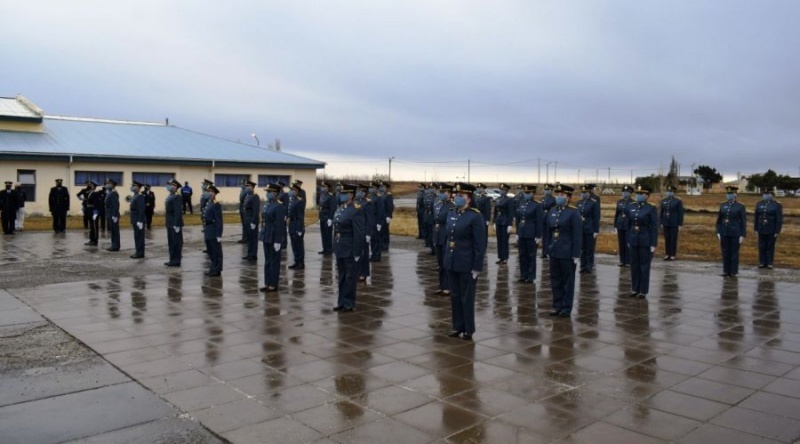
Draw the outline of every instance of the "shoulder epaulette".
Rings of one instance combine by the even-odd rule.
[[[656,205],[650,202],[647,202],[648,205],[652,207],[656,207]]]
[[[388,192],[384,194],[388,195],[391,195],[393,193],[390,192]]]
[[[782,205],[780,201],[776,200],[773,199],[774,202],[780,205]]]
[[[567,208],[576,209],[578,208],[572,205],[567,205]]]
[[[356,209],[360,209],[361,207],[361,205],[360,204],[356,202],[355,204],[354,202],[354,208]]]
[[[480,210],[471,207],[468,209],[479,214],[481,214]]]

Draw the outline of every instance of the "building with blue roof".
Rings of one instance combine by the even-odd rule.
[[[173,177],[182,183],[187,182],[196,191],[192,201],[197,204],[203,179],[211,179],[220,190],[222,203],[238,203],[239,185],[243,180],[253,180],[263,187],[268,182],[280,180],[287,184],[296,179],[312,185],[307,189],[309,201],[314,202],[316,170],[326,166],[323,162],[271,149],[218,137],[164,123],[140,122],[55,116],[46,115],[35,105],[23,97],[0,98],[0,181],[10,180],[20,183],[28,195],[27,213],[48,214],[48,194],[56,179],[62,179],[73,198],[89,179],[102,184],[109,177],[119,182],[118,190],[123,195],[133,180],[151,185],[156,195],[156,212],[160,210],[166,195],[164,184]],[[74,197],[71,201],[71,214],[78,214],[81,209],[80,201]]]

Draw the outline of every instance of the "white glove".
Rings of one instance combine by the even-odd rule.
[[[112,217],[113,224],[114,223],[118,223],[119,219],[118,217]]]
[[[391,218],[390,217],[386,217],[386,219],[385,219],[387,224],[389,224],[391,222]]]
[[[773,236],[776,238],[777,238],[779,234],[777,233]]]
[[[618,234],[618,232],[617,228],[614,228],[614,233],[617,234]]]
[[[534,239],[536,244],[540,244],[542,239],[540,238],[536,238]]]
[[[217,237],[216,239],[218,243],[221,243],[222,239],[221,237]]]
[[[598,233],[593,233],[593,239],[596,239],[598,237]]]
[[[93,214],[92,219],[93,220],[97,220],[98,216],[98,214]]]
[[[678,229],[679,231],[682,230],[682,226],[678,226]]]
[[[329,219],[327,221],[327,226],[330,227],[332,226],[332,221],[333,220]]]
[[[274,251],[279,252],[281,248],[281,243],[274,243],[273,245]]]
[[[357,262],[359,261],[360,257],[361,256],[356,256],[355,258],[354,256],[354,261]]]
[[[136,224],[137,228],[141,230],[142,228],[143,230],[144,224],[141,222],[137,222]]]
[[[578,265],[579,262],[579,258],[573,258],[573,263],[576,265]]]
[[[717,234],[718,240],[721,240],[721,235],[719,233]]]
[[[650,252],[653,253],[655,252],[656,247],[650,247]]]
[[[479,272],[474,270],[471,271],[472,279],[475,280],[476,280],[479,274]]]
[[[379,224],[375,225],[377,226],[377,231],[379,232],[381,231],[381,227],[383,227]]]
[[[296,232],[297,236],[302,236],[302,232]]]
[[[510,234],[512,230],[512,228],[513,227],[509,226],[507,228],[507,234]]]
[[[250,225],[251,230],[255,230],[256,228],[256,224],[252,223]]]
[[[368,244],[371,240],[371,236],[366,236],[366,241]]]
[[[741,244],[743,242],[744,238],[745,237],[739,237],[739,244]]]
[[[489,223],[491,222],[487,221],[485,223],[487,227],[491,224]]]
[[[176,226],[173,228],[175,233],[180,233],[181,229],[181,227],[177,226]]]

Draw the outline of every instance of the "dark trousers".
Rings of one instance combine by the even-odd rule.
[[[207,235],[204,238],[210,261],[209,274],[217,274],[221,273],[223,266],[223,252],[221,243],[217,241],[216,237]],[[205,229],[210,230],[210,226]]]
[[[15,229],[16,212],[8,211],[3,211],[0,220],[2,221],[2,225],[3,233],[10,234],[14,233]]]
[[[536,262],[537,246],[535,239],[531,238],[519,238],[519,245],[520,278],[524,279],[535,280],[536,278],[537,266]]]
[[[628,243],[628,231],[619,229],[617,231],[618,242],[619,264],[630,265],[630,257]]]
[[[146,216],[146,220],[145,224],[147,229],[151,229],[153,216],[154,212],[151,208],[150,210],[146,210],[145,214]]]
[[[85,207],[83,207],[83,223],[84,229],[89,229],[89,223],[91,219],[91,212]]]
[[[264,267],[265,285],[270,287],[277,288],[279,283],[281,258],[281,254],[280,251],[275,251],[274,247],[274,243],[263,242],[263,247],[265,259]]]
[[[66,227],[66,217],[67,211],[57,211],[52,213],[53,219],[53,230],[57,233],[65,231]]]
[[[543,258],[547,258],[548,256],[547,252],[549,248],[550,240],[550,230],[545,226],[543,231],[542,240],[542,250],[541,257]],[[546,217],[547,213],[545,213],[545,222],[547,221]]]
[[[580,269],[584,271],[591,271],[594,269],[596,240],[593,233],[584,233],[583,235],[580,265]]]
[[[361,253],[360,257],[365,259],[363,260],[359,260],[356,265],[356,269],[358,270],[359,277],[367,277],[371,275],[371,270],[369,258],[370,254],[370,244],[364,241],[364,246]],[[369,238],[372,239],[372,237]]]
[[[435,248],[438,267],[439,289],[442,290],[449,290],[448,279],[448,272],[444,268],[444,261],[445,245],[436,245]]]
[[[431,248],[432,253],[434,251],[433,236],[433,231],[434,225],[431,223],[425,223],[424,226],[426,235],[425,236],[425,246]]]
[[[738,274],[739,252],[740,248],[739,237],[735,236],[722,236],[720,240],[723,263],[723,274]]]
[[[424,217],[424,213],[420,212],[417,213],[418,234],[418,238],[426,238],[427,234],[425,230]]]
[[[110,248],[116,250],[120,250],[120,239],[119,220],[115,223],[111,217],[108,217],[107,223],[111,236],[111,244]]]
[[[484,250],[485,252],[488,247],[489,229],[489,224],[485,222],[484,224],[485,226],[485,235]]]
[[[372,235],[370,241],[371,254],[370,259],[376,261],[380,261],[381,259],[382,246],[381,242],[381,232],[374,231]]]
[[[97,217],[92,217],[89,221],[90,234],[89,237],[91,242],[97,243],[98,241],[99,218],[99,216],[95,216]]]
[[[576,266],[571,258],[566,259],[550,257],[549,263],[550,273],[551,287],[553,298],[553,310],[564,313],[570,313],[573,306],[575,282],[575,272]]]
[[[182,196],[183,207],[183,213],[185,214],[188,207],[190,214],[193,214],[193,210],[191,200],[191,196],[187,194]]]
[[[242,239],[241,239],[243,243],[247,243],[248,241],[248,237],[250,233],[246,223],[245,222],[244,215],[240,211],[240,223],[242,230]]]
[[[665,256],[674,257],[677,255],[677,251],[679,228],[678,226],[663,226],[664,239],[665,243]]]
[[[354,308],[356,303],[357,280],[356,271],[356,263],[353,257],[341,258],[337,258],[337,265],[338,287],[339,292],[338,296],[337,305],[344,308]],[[366,260],[363,256],[360,260]]]
[[[259,224],[257,224],[253,230],[249,224],[245,227],[248,231],[247,242],[247,257],[257,257],[258,241]]]
[[[324,221],[320,221],[320,228],[322,244],[322,251],[325,253],[332,253],[332,228],[327,225],[327,220],[322,220]]]
[[[290,238],[294,260],[294,264],[304,264],[304,233],[301,231],[299,235],[297,231],[290,231]]]
[[[135,223],[133,227],[134,237],[135,251],[135,255],[140,256],[144,256],[145,250],[145,229],[139,229]]]
[[[461,273],[449,271],[447,277],[450,288],[452,324],[452,330],[470,334],[475,333],[475,301],[476,283],[477,279],[472,278],[471,272]]]
[[[653,253],[650,252],[650,246],[630,246],[630,253],[631,275],[632,287],[632,291],[638,293],[645,294],[649,294],[649,289],[651,265]]]
[[[382,228],[380,239],[381,239],[381,247],[384,251],[388,251],[390,242],[390,229],[391,223],[385,223]]]
[[[504,225],[496,224],[497,249],[498,251],[498,259],[503,260],[507,260],[509,257],[509,235],[507,232],[508,225]]]
[[[759,264],[764,265],[773,265],[776,240],[776,234],[759,234],[758,237]]]
[[[168,226],[167,229],[167,235],[169,255],[169,263],[176,266],[181,264],[182,257],[183,237],[182,229],[177,233],[175,232],[174,227]]]

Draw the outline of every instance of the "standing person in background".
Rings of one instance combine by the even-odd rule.
[[[320,186],[319,207],[318,215],[322,245],[322,250],[318,254],[328,255],[332,254],[332,235],[333,217],[335,213],[337,205],[335,195],[331,193],[330,183],[322,182]]]
[[[247,251],[245,255],[242,259],[253,262],[257,261],[258,234],[259,222],[261,208],[260,198],[255,192],[256,183],[248,180],[245,186],[245,200],[243,205],[244,223],[244,229],[249,231],[246,237],[247,243]]]
[[[182,258],[183,235],[182,230],[184,225],[183,220],[183,198],[178,194],[181,187],[180,182],[173,178],[167,183],[166,187],[168,194],[165,201],[165,222],[167,233],[169,260],[164,264],[168,267],[180,267]]]
[[[87,203],[86,197],[89,192],[88,185],[87,185],[79,191],[76,195],[81,203],[83,219],[83,224],[84,230],[89,230],[90,226],[91,214],[87,209]],[[88,180],[86,183],[88,184]]]
[[[393,197],[389,189],[391,186],[390,182],[380,181],[379,184],[378,191],[384,201],[385,211],[384,209],[385,215],[384,219],[385,223],[384,228],[382,232],[380,245],[383,252],[389,252],[391,219],[393,218],[393,212],[395,208]]]
[[[277,199],[284,207],[285,212],[288,217],[289,207],[289,196],[285,189],[287,185],[281,181],[276,182],[281,188],[278,194]],[[289,237],[289,225],[287,222],[286,227],[287,231],[283,239],[282,247],[282,251],[286,251],[288,241]]]
[[[479,182],[476,186],[476,190],[474,194],[475,202],[474,206],[479,210],[484,220],[487,246],[486,244],[485,249],[488,247],[488,239],[489,227],[491,223],[492,213],[492,200],[486,193],[487,188],[485,184]]]
[[[151,191],[151,186],[148,184],[144,186],[145,208],[146,222],[146,226],[147,230],[151,230],[152,225],[152,221],[155,209],[156,203],[155,195],[153,191]]]
[[[305,225],[305,212],[306,206],[305,193],[301,186],[303,182],[298,179],[292,182],[289,194],[289,205],[288,216],[289,232],[294,259],[294,263],[287,268],[292,269],[305,269],[304,261],[305,253],[304,243]]]
[[[417,239],[424,239],[426,234],[424,227],[424,207],[425,187],[425,183],[419,183],[417,187],[416,195],[416,199],[415,212],[417,218],[418,232]]]
[[[356,191],[354,199],[354,203],[360,206],[365,218],[365,241],[360,255],[364,260],[359,261],[356,267],[359,282],[366,282],[367,278],[371,276],[371,261],[366,259],[370,257],[371,240],[377,236],[375,213],[375,207],[371,197],[367,193],[369,186],[368,184],[356,184]]]
[[[436,184],[432,182],[426,188],[424,199],[424,215],[423,220],[425,231],[425,235],[424,240],[426,248],[430,248],[430,254],[435,256],[435,247],[433,239],[434,211],[434,207],[437,201]]]
[[[238,211],[239,209],[240,223],[242,231],[242,235],[241,239],[236,242],[246,244],[248,241],[247,237],[250,230],[246,229],[246,225],[244,211],[244,202],[246,198],[247,194],[247,187],[246,185],[247,181],[243,180],[240,185],[239,202]]]
[[[223,227],[222,209],[220,203],[215,200],[220,191],[213,185],[209,185],[207,191],[209,194],[209,199],[203,216],[204,232],[204,239],[209,256],[210,262],[209,270],[203,274],[210,277],[220,276],[223,268],[223,252],[221,244],[222,239]]]
[[[508,192],[511,187],[504,183],[499,185],[502,195],[496,201],[494,213],[494,219],[496,231],[497,241],[498,259],[495,264],[506,265],[509,257],[509,242],[515,210],[514,199],[508,197]]]
[[[555,197],[551,194],[553,193],[554,185],[550,184],[544,184],[543,198],[541,204],[545,219],[546,222],[547,220],[549,212],[556,204]],[[547,258],[549,249],[550,239],[550,232],[545,228],[543,234],[542,254],[541,255],[542,258]]]
[[[15,190],[17,194],[18,206],[15,223],[15,230],[22,231],[24,230],[25,212],[25,203],[27,199],[27,195],[23,189],[18,181],[15,185]]]
[[[130,190],[132,194],[130,202],[130,219],[134,234],[135,253],[130,258],[144,258],[145,254],[145,233],[146,211],[145,196],[141,194],[143,186],[140,182],[133,181]]]
[[[265,189],[266,193],[262,216],[262,227],[258,237],[262,243],[265,257],[264,268],[264,276],[265,286],[260,288],[261,291],[268,292],[275,292],[278,290],[280,275],[281,253],[281,245],[283,237],[286,235],[286,214],[284,206],[277,199],[278,194],[282,189],[277,183],[268,183]]]
[[[519,250],[520,277],[518,282],[525,283],[534,283],[536,280],[537,266],[536,262],[537,256],[537,244],[541,243],[544,219],[544,215],[541,204],[533,199],[537,188],[535,185],[523,185],[523,199],[518,210],[517,218],[518,222],[517,231]]]
[[[202,227],[204,227],[204,215],[207,204],[210,198],[210,194],[208,191],[208,187],[214,185],[214,183],[207,179],[203,179],[201,186],[202,191],[201,196],[199,202],[199,215]],[[208,253],[208,249],[204,249],[202,253]],[[206,228],[202,228],[203,231]]]
[[[720,205],[718,216],[716,223],[716,231],[721,247],[723,262],[723,272],[722,276],[736,277],[738,273],[739,254],[740,246],[746,235],[746,211],[745,206],[737,201],[738,187],[734,186],[726,186],[727,200]]]
[[[95,192],[98,196],[97,197],[97,201],[96,208],[98,211],[98,231],[104,233],[106,232],[107,227],[106,223],[105,206],[106,190],[105,186],[101,186],[103,187],[95,188]]]
[[[636,202],[628,207],[628,242],[630,251],[632,291],[630,297],[646,298],[649,291],[650,274],[652,258],[657,245],[659,220],[656,207],[647,202],[652,189],[638,185],[636,192]]]
[[[104,199],[96,189],[97,184],[91,180],[86,183],[87,194],[86,192],[84,196],[84,210],[90,214],[90,218],[89,222],[90,226],[90,234],[89,241],[83,245],[98,246],[98,230],[99,224],[100,206],[104,206]]]
[[[576,208],[568,205],[574,189],[566,185],[558,184],[553,189],[555,201],[555,206],[549,210],[546,221],[546,227],[550,235],[550,242],[548,249],[551,288],[553,300],[551,316],[569,317],[573,306],[575,283],[575,271],[581,255],[583,234],[581,217]]]
[[[0,220],[2,223],[3,233],[13,235],[15,228],[15,221],[18,208],[18,196],[15,190],[13,189],[11,181],[6,181],[4,190],[0,190]]]
[[[334,216],[334,252],[337,262],[336,266],[338,278],[338,297],[337,304],[332,310],[340,312],[351,312],[355,310],[357,291],[357,267],[359,260],[368,260],[361,256],[366,238],[365,229],[365,217],[360,205],[354,202],[357,186],[353,184],[344,184],[340,196],[341,205]]]
[[[53,229],[55,233],[64,233],[66,229],[66,217],[69,210],[70,202],[70,198],[69,193],[66,187],[63,187],[63,179],[56,179],[55,181],[56,185],[51,188],[48,199],[49,205],[49,210],[53,219]]]
[[[376,230],[372,233],[370,242],[371,252],[371,257],[368,259],[372,262],[380,262],[383,249],[382,246],[382,231],[385,227],[386,213],[386,204],[383,196],[378,191],[379,181],[374,181],[370,183],[368,190],[368,198],[372,205],[374,226]]]
[[[452,200],[453,185],[445,183],[440,183],[439,194],[439,201],[435,207],[434,232],[434,239],[438,269],[439,286],[435,294],[443,294],[448,295],[451,293],[448,281],[448,273],[444,266],[444,257],[447,249],[448,233],[448,219],[451,215],[450,210],[454,208],[454,204]]]
[[[189,185],[188,181],[185,181],[184,185],[181,189],[182,205],[183,205],[182,210],[183,214],[186,214],[186,209],[188,208],[190,214],[193,214],[193,209],[192,205],[191,200],[193,193],[193,189]]]
[[[773,269],[774,255],[776,241],[781,231],[783,218],[782,211],[782,204],[774,199],[777,188],[773,187],[766,190],[762,195],[763,199],[756,204],[754,220],[754,229],[758,236],[759,268],[764,268]]]
[[[593,199],[591,191],[594,187],[592,184],[584,185],[581,189],[581,198],[576,205],[582,221],[583,230],[582,247],[580,266],[580,273],[590,273],[594,270],[596,240],[599,234],[600,226],[600,206],[597,200]]]
[[[589,191],[588,192],[588,198],[592,199],[597,205],[599,209],[601,206],[601,202],[599,194],[597,192],[597,188],[596,184],[586,184],[584,189]]]
[[[618,240],[619,267],[625,267],[630,266],[630,257],[628,237],[628,230],[629,226],[628,219],[628,208],[633,202],[631,195],[633,191],[633,187],[629,185],[624,185],[622,189],[622,198],[616,202],[614,221],[614,230]]]
[[[663,260],[668,261],[672,261],[676,260],[678,240],[678,234],[684,222],[684,207],[681,199],[675,197],[676,187],[667,185],[664,199],[662,199],[660,207],[660,223],[663,231],[665,244],[665,255]]]
[[[107,179],[105,184],[106,196],[104,201],[105,213],[107,219],[107,225],[109,229],[111,237],[111,246],[105,250],[112,252],[119,251],[120,249],[120,233],[119,228],[120,210],[119,195],[115,188],[117,186],[117,182],[112,179]]]

